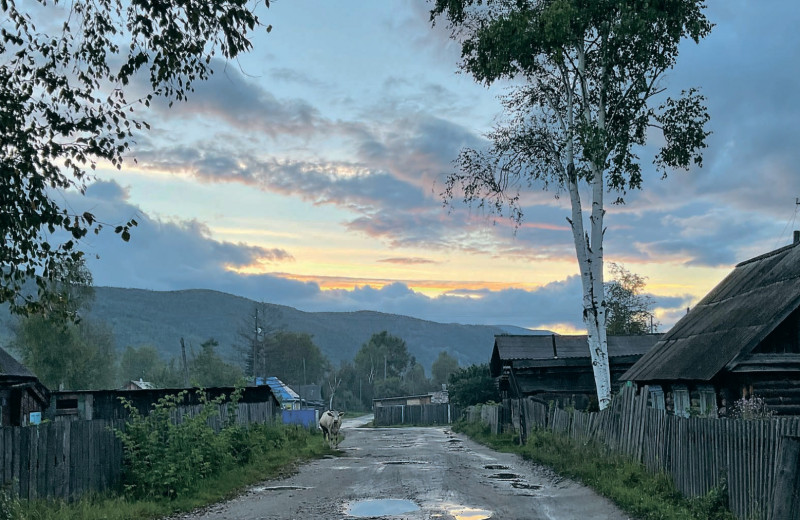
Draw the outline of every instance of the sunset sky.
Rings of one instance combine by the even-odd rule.
[[[102,169],[84,197],[66,192],[64,201],[77,209],[90,209],[104,222],[140,221],[127,245],[111,232],[89,237],[83,244],[96,285],[165,290],[207,288],[309,311],[377,310],[443,322],[505,324],[567,332],[580,330],[580,287],[569,225],[569,198],[535,189],[525,199],[525,223],[516,231],[509,221],[457,203],[445,208],[439,194],[462,146],[480,146],[500,109],[498,98],[505,86],[483,87],[457,70],[459,49],[444,26],[430,27],[427,2],[406,0],[278,0],[260,14],[273,30],[256,34],[253,51],[236,62],[215,62],[215,74],[184,103],[157,105],[145,116],[153,130],[140,136],[122,171]],[[663,332],[741,261],[789,243],[796,222],[800,155],[800,70],[800,5],[786,0],[763,2],[714,0],[706,13],[717,27],[701,44],[687,43],[665,85],[674,93],[695,85],[708,97],[712,133],[702,169],[673,173],[664,181],[651,169],[652,149],[641,151],[646,173],[643,190],[628,195],[626,206],[608,206],[605,258],[648,278],[647,292],[655,298]]]

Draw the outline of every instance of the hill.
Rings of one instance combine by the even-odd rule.
[[[180,356],[180,338],[184,337],[187,347],[197,348],[204,341],[212,337],[218,341],[220,354],[231,362],[241,362],[241,349],[246,343],[241,331],[252,330],[252,314],[257,303],[250,299],[210,290],[159,291],[105,287],[95,287],[95,300],[87,317],[108,323],[112,328],[118,347],[152,345],[158,348],[166,359]],[[268,318],[272,318],[287,331],[309,333],[326,357],[338,365],[341,360],[352,360],[359,348],[374,334],[384,330],[405,340],[409,351],[425,368],[427,372],[442,349],[458,359],[461,366],[488,361],[496,334],[550,334],[550,331],[536,331],[510,326],[497,326],[446,324],[397,315],[369,311],[349,312],[304,312],[291,307],[263,303]]]

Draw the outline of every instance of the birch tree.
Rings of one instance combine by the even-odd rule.
[[[603,280],[605,193],[613,193],[615,203],[623,203],[627,191],[641,188],[643,174],[638,154],[655,129],[660,135],[653,163],[663,177],[671,170],[702,166],[702,149],[706,147],[708,114],[701,94],[692,87],[676,97],[665,97],[664,76],[675,65],[681,41],[688,38],[698,43],[713,27],[704,14],[704,2],[696,0],[435,0],[430,21],[444,18],[462,49],[461,68],[486,85],[505,79],[516,85],[503,99],[505,120],[488,133],[488,149],[463,149],[456,161],[456,172],[448,176],[443,196],[447,202],[456,198],[509,216],[518,224],[523,220],[523,191],[538,185],[568,194],[571,210],[569,218],[583,288],[582,317],[586,327],[600,409],[607,407],[611,396],[606,334],[606,310]],[[582,187],[589,196],[584,201]]]

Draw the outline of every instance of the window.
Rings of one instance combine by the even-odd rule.
[[[688,418],[690,415],[690,397],[688,389],[685,385],[673,385],[674,411],[674,415]]]
[[[717,408],[716,393],[714,387],[709,385],[698,385],[699,397],[699,415],[703,417],[717,417]]]
[[[653,385],[649,387],[649,394],[652,408],[658,410],[665,411],[665,406],[664,391],[660,385]]]
[[[56,409],[70,409],[77,408],[78,402],[77,404],[77,399],[73,398],[74,399],[61,399],[57,400]]]

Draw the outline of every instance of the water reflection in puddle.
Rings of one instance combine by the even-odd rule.
[[[436,507],[444,512],[437,514],[433,514],[430,518],[446,518],[452,518],[456,520],[486,520],[492,518],[492,512],[481,509],[452,504],[444,504],[442,507]]]
[[[410,500],[398,499],[376,499],[372,500],[363,500],[350,504],[347,509],[347,514],[357,517],[375,517],[395,515],[407,513],[419,510],[419,506],[414,502]]]

